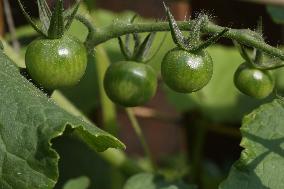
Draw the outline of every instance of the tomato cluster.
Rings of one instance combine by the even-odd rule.
[[[57,1],[55,8],[51,16],[46,15],[41,21],[49,20],[49,27],[44,31],[40,29],[33,23],[30,24],[43,36],[34,41],[28,46],[25,57],[27,71],[34,82],[45,89],[50,90],[75,85],[84,75],[87,63],[87,52],[84,44],[75,38],[64,33],[64,28],[68,29],[78,9],[78,6],[69,17],[65,18],[63,12],[63,1]],[[161,73],[163,81],[172,89],[177,92],[184,93],[190,93],[198,91],[208,84],[212,77],[213,73],[213,62],[206,50],[208,46],[214,43],[228,31],[227,27],[221,32],[214,35],[204,42],[200,38],[202,27],[208,23],[208,16],[202,15],[195,19],[189,37],[185,38],[177,26],[177,24],[167,6],[165,6],[173,40],[177,47],[167,52],[162,61],[161,66]],[[114,63],[107,69],[104,79],[104,88],[107,95],[113,102],[126,107],[130,107],[142,105],[149,101],[156,94],[157,84],[157,77],[155,72],[152,67],[146,64],[146,55],[149,51],[151,45],[155,35],[155,31],[147,35],[141,44],[140,37],[136,32],[132,34],[135,41],[135,46],[133,52],[130,52],[129,46],[129,33],[126,37],[125,46],[120,36],[118,39],[121,50],[126,60]],[[245,94],[257,98],[265,98],[274,90],[274,78],[269,71],[257,68],[253,63],[259,61],[261,52],[258,52],[255,60],[251,60],[242,47],[240,53],[245,58],[246,62],[239,66],[234,76],[234,82],[236,87]],[[32,22],[25,11],[19,0],[20,5],[24,12],[26,17]],[[131,20],[134,21],[135,17]]]

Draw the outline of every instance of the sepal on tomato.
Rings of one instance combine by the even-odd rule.
[[[47,37],[47,34],[41,29],[40,28],[33,20],[27,12],[26,12],[24,7],[22,3],[21,4],[21,0],[17,0],[20,7],[25,17],[29,23],[34,29],[36,31],[41,35],[44,37]]]
[[[63,4],[63,0],[57,0],[56,3],[55,8],[52,14],[50,21],[50,25],[48,29],[48,37],[52,39],[58,39],[62,37],[64,33],[64,22],[63,13],[64,9]]]
[[[26,11],[22,3],[21,4],[21,0],[17,0],[20,7],[24,15],[30,24],[39,34],[45,38],[53,39],[57,39],[61,38],[64,34],[65,31],[69,29],[72,23],[79,8],[79,3],[80,5],[81,0],[77,1],[72,11],[66,13],[63,6],[63,0],[56,0],[56,4],[53,12],[51,12],[49,7],[45,0],[37,0],[37,3],[39,12],[39,16],[41,24],[41,28],[35,23],[31,17]]]
[[[177,24],[174,18],[169,9],[163,1],[164,8],[166,12],[168,19],[170,29],[172,37],[173,40],[176,45],[180,48],[185,50],[189,50],[191,48],[191,44],[187,43],[187,39],[184,37]]]
[[[138,62],[145,62],[149,61],[148,55],[154,40],[156,32],[151,32],[144,38],[142,42],[141,41],[141,37],[138,33],[134,32],[134,33],[125,35],[125,40],[123,41],[122,37],[118,37],[118,40],[120,48],[121,51],[126,60],[130,60]],[[134,46],[132,52],[130,49],[130,35],[132,35],[134,42]],[[132,18],[130,22],[132,24],[137,17],[137,14],[135,14]]]
[[[137,50],[133,56],[133,59],[139,62],[145,62],[149,53],[151,46],[152,45],[156,34],[155,32],[152,32],[148,34],[143,41],[139,46],[138,50]]]
[[[37,0],[39,15],[40,20],[42,24],[42,29],[45,34],[46,32],[47,34],[48,30],[50,24],[50,21],[52,14],[50,9],[46,1],[44,0]]]
[[[190,33],[188,38],[185,38],[178,26],[175,20],[168,7],[167,7],[164,2],[164,7],[167,15],[172,38],[174,42],[177,46],[179,48],[192,53],[196,53],[205,49],[209,46],[217,42],[217,40],[223,36],[230,29],[226,28],[224,29],[220,32],[212,36],[207,40],[205,42],[201,42],[200,37],[202,28],[204,28],[209,22],[208,16],[204,14],[200,14],[195,20],[192,20]]]

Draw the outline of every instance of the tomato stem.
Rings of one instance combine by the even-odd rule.
[[[148,144],[146,142],[144,135],[138,122],[131,108],[126,108],[126,112],[129,119],[133,128],[139,139],[144,150],[145,154],[147,157],[153,169],[156,170],[156,167],[154,162],[153,157],[149,148]]]
[[[134,33],[138,33],[160,31],[170,31],[170,28],[168,22],[136,23],[131,24],[127,23],[118,23],[116,22],[110,25],[97,29],[89,39],[87,43],[89,44],[89,48],[93,48],[99,44],[103,43],[113,38],[116,38],[123,35]],[[242,44],[259,49],[268,54],[279,58],[284,61],[284,53],[280,49],[273,47],[261,40],[259,34],[248,29],[230,29],[226,32],[223,37],[235,40]],[[222,27],[214,24],[215,23],[209,23],[202,28],[202,33],[207,34],[213,34],[222,32],[226,27]],[[192,28],[192,21],[182,21],[177,23],[180,30],[187,31]]]
[[[92,44],[91,44],[93,37],[94,39],[93,35],[94,36],[96,32],[96,28],[92,22],[91,23],[89,16],[87,15],[83,15],[85,16],[77,14],[76,16],[75,14],[75,19],[83,24],[88,30],[88,35],[86,39],[85,40],[85,45],[88,50],[88,52],[93,52],[93,50],[95,46]]]
[[[201,186],[202,182],[201,180],[203,167],[202,166],[203,154],[204,146],[205,141],[207,132],[207,126],[205,121],[200,121],[202,120],[198,121],[194,124],[195,130],[195,137],[194,137],[192,153],[191,157],[192,157],[191,163],[192,167],[191,174],[191,179],[194,183],[198,183],[199,186]]]

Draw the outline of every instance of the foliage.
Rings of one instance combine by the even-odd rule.
[[[89,187],[96,188],[121,188],[121,183],[127,180],[122,188],[127,189],[196,189],[197,186],[185,183],[182,177],[186,174],[193,174],[193,165],[189,161],[189,169],[177,176],[168,176],[157,174],[163,172],[154,166],[148,169],[134,162],[121,151],[107,151],[103,153],[93,153],[93,150],[103,151],[109,148],[117,148],[122,149],[126,147],[118,139],[93,125],[80,111],[88,115],[92,114],[94,109],[100,104],[103,110],[103,127],[113,134],[117,134],[116,113],[114,106],[105,95],[102,86],[103,74],[109,64],[108,54],[111,62],[116,62],[122,59],[117,42],[114,38],[127,34],[138,32],[169,31],[169,26],[167,22],[154,22],[140,18],[144,22],[128,24],[134,13],[129,12],[118,14],[100,10],[88,14],[85,8],[81,8],[79,12],[88,18],[85,23],[94,21],[99,28],[93,36],[87,31],[91,27],[86,23],[87,29],[77,21],[73,23],[68,33],[77,36],[83,41],[88,36],[87,45],[89,52],[87,72],[80,83],[75,88],[61,90],[80,110],[73,106],[66,98],[56,91],[53,98],[49,98],[19,73],[17,66],[24,67],[22,57],[18,57],[5,43],[5,53],[0,50],[0,188],[7,189],[22,188],[42,188],[85,189]],[[213,77],[209,84],[197,93],[187,94],[181,94],[173,91],[165,86],[163,88],[169,100],[179,112],[201,112],[201,119],[196,121],[201,128],[204,120],[223,124],[229,122],[238,124],[244,115],[252,111],[249,115],[244,117],[241,129],[242,137],[241,145],[244,149],[239,160],[232,167],[228,177],[221,184],[219,188],[224,189],[244,188],[251,189],[283,189],[284,172],[283,151],[284,131],[282,125],[284,115],[284,102],[280,99],[276,99],[270,102],[274,95],[264,100],[255,100],[240,93],[233,85],[233,73],[243,61],[235,49],[217,45],[206,48],[212,57],[214,64]],[[284,56],[282,50],[267,45],[258,34],[248,30],[225,29],[212,23],[208,23],[198,29],[210,34],[219,34],[226,30],[224,36],[283,59]],[[167,51],[173,47],[172,38],[166,37],[166,44],[149,64],[154,67],[156,72],[160,74],[160,62]],[[133,113],[128,109],[129,118],[138,131],[139,136],[146,153],[149,157],[146,161],[152,160],[150,156],[139,125]],[[178,25],[183,30],[192,29],[192,25],[196,25],[198,20],[187,22],[171,23]],[[18,35],[24,38],[37,36],[27,28],[18,30]],[[278,90],[282,92],[283,86],[281,76],[283,71],[277,70]],[[164,34],[158,33],[157,38],[153,43],[153,47],[157,49]],[[282,13],[278,14],[275,9],[267,8],[273,15],[282,20]],[[65,103],[67,111],[58,106]],[[100,184],[100,179],[94,180],[94,177],[103,179]],[[87,177],[77,177],[85,174]],[[179,41],[180,45],[186,41]],[[65,182],[69,178],[76,178]],[[96,45],[104,43],[101,47]],[[271,62],[272,66],[277,63]],[[266,65],[262,65],[264,70]],[[85,148],[83,144],[89,147]]]
[[[68,134],[76,136],[85,142],[91,147],[99,151],[103,151],[110,147],[119,148],[124,148],[124,145],[117,139],[91,124],[84,121],[80,118],[72,116],[60,108],[51,100],[22,76],[20,74],[17,68],[9,58],[0,51],[1,72],[0,70],[1,77],[0,84],[1,88],[0,99],[0,137],[1,135],[0,146],[1,175],[0,184],[1,188],[52,188],[56,183],[58,176],[57,166],[59,157],[57,153],[52,149],[51,140],[64,134],[65,129]]]
[[[282,119],[284,114],[284,105],[282,100],[274,100],[273,102],[263,105],[245,117],[241,129],[243,137],[241,144],[241,146],[245,148],[242,153],[240,159],[234,164],[228,177],[221,185],[219,189],[235,189],[239,188],[250,189],[280,189],[284,187],[283,178],[284,180],[284,152],[283,154],[284,129],[282,125],[283,121]]]

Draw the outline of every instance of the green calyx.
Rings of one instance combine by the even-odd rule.
[[[163,43],[166,36],[166,34],[164,37],[155,53],[150,57],[149,56],[151,47],[155,38],[156,32],[150,32],[141,42],[141,37],[138,33],[134,33],[125,35],[125,40],[123,41],[122,37],[118,37],[119,46],[122,53],[126,60],[131,61],[133,61],[145,63],[150,61],[154,57],[161,47]],[[132,36],[134,42],[134,46],[132,51],[130,48],[130,40],[131,36]],[[131,20],[131,25],[137,17],[135,14]]]
[[[252,55],[249,54],[247,49],[244,45],[237,42],[238,41],[233,40],[233,42],[235,46],[239,51],[240,54],[245,61],[247,65],[247,66],[260,70],[271,70],[279,68],[284,67],[284,61],[283,63],[280,59],[273,57],[267,57],[269,58],[265,60],[264,57],[264,52],[259,49],[253,48],[253,52]],[[257,25],[256,31],[259,35],[261,37],[257,37],[257,39],[263,42],[262,33],[263,29],[262,20],[261,17]]]
[[[118,39],[121,51],[124,56],[126,60],[130,60],[140,62],[147,62],[148,60],[147,58],[149,54],[149,52],[155,36],[155,32],[151,32],[146,36],[142,42],[141,43],[140,36],[136,33],[132,34],[134,41],[134,47],[132,52],[130,49],[130,36],[126,34],[125,41],[124,43],[121,37],[118,37]]]
[[[193,26],[187,38],[184,36],[179,28],[177,23],[174,18],[169,9],[164,2],[164,7],[166,12],[170,28],[171,33],[173,40],[177,46],[179,48],[192,53],[196,53],[201,51],[211,45],[217,42],[228,30],[230,29],[226,28],[219,33],[217,33],[209,38],[209,39],[203,42],[200,41],[201,33],[202,28],[206,26],[209,22],[208,16],[203,14],[201,14],[194,20],[193,21]]]
[[[56,0],[56,3],[53,11],[51,13],[51,11],[46,1],[47,0],[37,0],[38,10],[39,10],[40,26],[37,25],[26,11],[22,3],[21,4],[21,0],[17,0],[20,7],[24,15],[33,28],[41,35],[45,38],[53,39],[57,39],[61,38],[64,34],[70,27],[74,19],[79,7],[80,1],[77,1],[72,11],[65,11],[63,5],[63,0]]]

